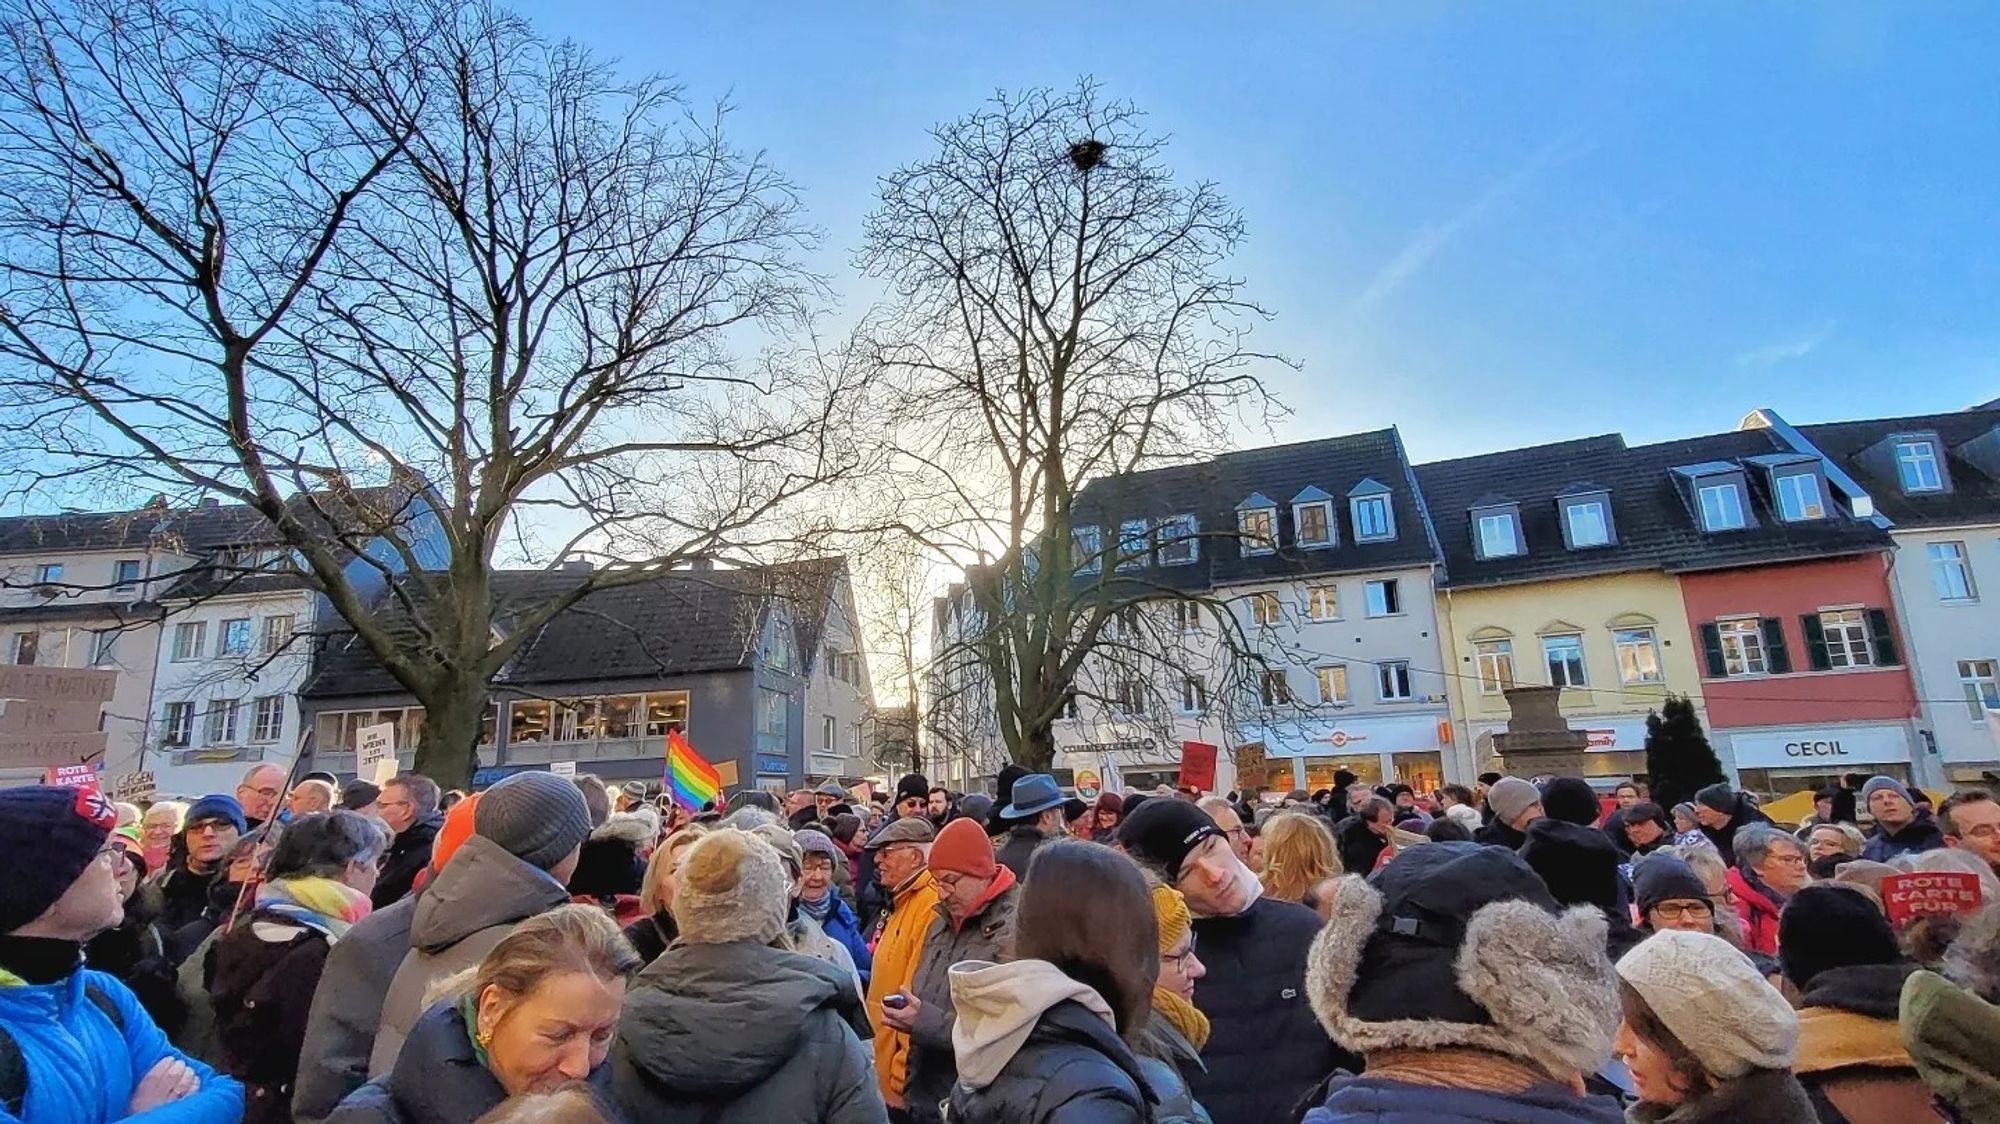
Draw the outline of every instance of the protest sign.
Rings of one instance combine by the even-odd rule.
[[[1205,793],[1215,789],[1218,747],[1212,744],[1190,741],[1184,741],[1182,748],[1179,775],[1179,787],[1195,789]]]
[[[384,785],[396,774],[395,727],[392,722],[358,728],[356,732],[357,748],[357,776],[378,785]]]
[[[1967,872],[1919,872],[1890,875],[1881,880],[1881,895],[1891,923],[1899,928],[1922,917],[1971,912],[1979,909],[1983,901],[1979,875]]]
[[[45,782],[51,785],[85,788],[95,791],[100,788],[99,776],[94,766],[86,764],[53,766],[45,771]]]
[[[550,772],[557,776],[573,780],[577,774],[577,763],[573,761],[555,761],[550,763],[549,768]]]

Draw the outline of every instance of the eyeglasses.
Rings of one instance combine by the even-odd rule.
[[[1773,853],[1769,856],[1770,860],[1788,865],[1805,866],[1807,861],[1803,855],[1789,852],[1783,853]]]
[[[186,831],[188,835],[203,834],[220,834],[225,831],[235,831],[234,825],[227,821],[219,820],[207,820],[194,824],[187,825]]]
[[[1699,919],[1713,917],[1713,910],[1708,904],[1696,902],[1683,903],[1667,902],[1654,906],[1652,912],[1665,920],[1673,921],[1688,917]]]
[[[964,877],[960,874],[948,872],[939,872],[933,871],[933,880],[939,889],[947,893],[954,892]]]
[[[1196,940],[1190,936],[1187,948],[1182,952],[1177,954],[1161,955],[1162,964],[1169,966],[1176,972],[1184,971],[1186,961],[1196,953]]]
[[[280,789],[271,786],[255,787],[245,785],[239,787],[267,799],[276,799],[280,794]]]

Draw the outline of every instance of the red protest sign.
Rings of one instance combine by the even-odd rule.
[[[99,777],[94,766],[87,764],[51,766],[45,773],[45,782],[50,785],[82,788],[97,791],[100,786]]]
[[[1977,874],[1960,872],[1894,874],[1886,877],[1881,882],[1881,892],[1888,916],[1894,926],[1900,927],[1922,917],[1975,911],[1982,905],[1982,888]]]
[[[1212,744],[1189,741],[1184,742],[1179,774],[1179,787],[1197,789],[1203,792],[1213,791],[1215,785],[1218,747]]]

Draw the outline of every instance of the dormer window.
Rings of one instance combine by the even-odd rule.
[[[1333,497],[1315,486],[1309,486],[1292,499],[1296,544],[1303,548],[1323,548],[1335,545],[1336,535],[1333,514]]]
[[[1245,555],[1268,554],[1276,550],[1277,542],[1277,530],[1276,526],[1277,504],[1259,493],[1254,493],[1237,507],[1239,526],[1239,542],[1241,553]]]
[[[1697,487],[1698,505],[1703,531],[1716,532],[1742,529],[1747,525],[1742,489],[1739,481],[1731,479],[1700,483]]]
[[[1810,521],[1825,518],[1826,512],[1819,476],[1815,471],[1808,470],[1783,473],[1775,477],[1774,489],[1781,518],[1788,522]]]
[[[1899,438],[1894,444],[1894,456],[1900,483],[1904,493],[1916,493],[1942,491],[1945,487],[1936,442],[1927,437]]]
[[[1126,520],[1120,527],[1119,556],[1116,566],[1117,570],[1123,571],[1141,568],[1147,564],[1150,551],[1149,527],[1146,520]]]
[[[1365,479],[1348,493],[1356,542],[1390,541],[1397,538],[1390,492],[1387,487],[1371,479]]]
[[[1157,564],[1161,566],[1183,565],[1195,562],[1198,556],[1197,524],[1194,515],[1179,515],[1160,522],[1157,531]]]
[[[1079,573],[1094,573],[1101,569],[1101,544],[1100,529],[1094,525],[1074,527],[1072,533],[1072,554],[1073,568]]]
[[[1518,504],[1496,497],[1485,501],[1471,510],[1476,557],[1486,560],[1516,556],[1525,553]]]
[[[1612,545],[1615,541],[1615,530],[1608,492],[1586,484],[1574,486],[1558,496],[1557,503],[1560,511],[1562,529],[1566,545],[1571,550],[1593,549]]]

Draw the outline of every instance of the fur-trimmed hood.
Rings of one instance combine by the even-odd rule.
[[[661,817],[652,808],[642,807],[631,812],[612,813],[604,824],[593,830],[588,838],[593,841],[613,840],[629,844],[637,849],[648,850],[657,843]]]
[[[1598,908],[1583,906],[1556,915],[1530,900],[1499,900],[1476,909],[1466,923],[1452,962],[1458,992],[1489,1015],[1489,1024],[1418,1017],[1368,1022],[1352,1014],[1348,1005],[1365,951],[1373,938],[1403,939],[1381,927],[1384,895],[1361,876],[1347,875],[1336,886],[1331,919],[1313,943],[1308,960],[1308,997],[1322,1025],[1339,1044],[1360,1053],[1395,1048],[1473,1047],[1522,1058],[1558,1078],[1596,1071],[1607,1059],[1621,1015],[1612,966],[1604,954],[1606,922]]]

